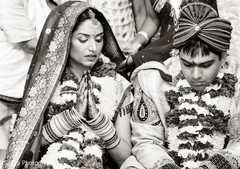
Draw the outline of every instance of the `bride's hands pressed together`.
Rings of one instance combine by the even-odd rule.
[[[79,114],[83,117],[85,116],[87,107],[87,76],[85,72],[80,82],[79,89],[77,92],[78,97],[77,98],[76,105],[76,109]]]
[[[98,113],[98,108],[97,110],[96,104],[94,100],[93,91],[93,87],[90,75],[90,73],[88,72],[84,74],[81,80],[79,88],[79,96],[77,100],[76,107],[77,110],[80,114],[83,117],[87,120],[90,120],[95,118]]]
[[[87,119],[85,120],[91,120],[95,118],[98,113],[98,108],[97,110],[96,104],[94,99],[93,90],[93,85],[91,79],[90,74],[91,73],[87,72],[87,93],[88,91],[87,95],[88,93],[87,98],[87,109],[86,113],[84,117]]]

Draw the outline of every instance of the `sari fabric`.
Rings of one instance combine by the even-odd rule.
[[[124,59],[124,55],[122,54],[110,27],[103,15],[87,3],[76,1],[69,1],[55,8],[49,15],[46,21],[40,36],[34,56],[28,73],[28,78],[25,86],[25,90],[21,105],[20,112],[11,137],[5,160],[4,168],[10,169],[19,168],[23,160],[33,161],[37,160],[38,156],[32,153],[34,152],[38,153],[40,147],[41,133],[43,121],[43,116],[52,95],[62,75],[67,63],[70,45],[72,30],[79,16],[84,11],[89,8],[97,12],[96,18],[101,22],[104,30],[104,43],[102,53],[118,66]]]

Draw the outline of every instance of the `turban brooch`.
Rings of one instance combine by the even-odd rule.
[[[178,20],[178,28],[175,33],[173,39],[173,46],[177,48],[184,45],[193,38],[197,37],[203,41],[216,50],[223,52],[228,50],[230,44],[232,27],[230,22],[219,17],[217,11],[207,4],[198,2],[190,3],[183,7],[180,16]]]

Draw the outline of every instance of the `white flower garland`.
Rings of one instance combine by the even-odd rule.
[[[40,162],[46,165],[50,165],[55,169],[62,169],[66,168],[77,169],[81,169],[81,167],[85,169],[90,168],[94,168],[98,169],[103,167],[103,162],[102,160],[104,144],[102,140],[87,126],[84,124],[78,128],[71,131],[61,139],[57,142],[53,143],[48,147],[48,151],[42,158]],[[111,119],[113,119],[117,105],[117,100],[116,102],[117,94],[117,89],[115,79],[116,78],[112,76],[104,75],[100,77],[94,76],[90,76],[93,83],[93,92],[95,99],[97,99],[96,107],[104,114]],[[73,78],[67,79],[69,80],[64,80],[58,84],[54,93],[50,101],[48,112],[48,119],[50,119],[55,115],[62,111],[58,109],[66,109],[70,108],[76,104],[78,95],[77,96],[78,85]],[[101,56],[103,63],[109,63],[110,61],[107,57]],[[75,161],[85,160],[82,166],[80,162]]]
[[[90,162],[98,162],[95,164],[91,164],[95,167],[92,167],[97,169],[97,168],[102,166],[102,159],[103,151],[101,146],[102,142],[100,138],[93,133],[87,126],[82,125],[77,129],[79,130],[74,130],[69,132],[67,136],[66,134],[63,139],[50,145],[47,152],[42,158],[40,162],[46,165],[50,165],[51,166],[55,169],[66,169],[64,168],[78,169],[82,167],[81,164],[82,163],[76,164],[76,161],[79,161],[85,159],[85,157],[90,156],[91,158]],[[96,143],[101,143],[100,145]],[[86,140],[90,140],[91,141],[86,141]],[[81,148],[84,147],[83,149]]]
[[[169,135],[168,136],[168,151],[170,155],[175,161],[179,165],[184,168],[198,168],[201,162],[207,159],[213,150],[218,149],[222,149],[224,146],[227,129],[227,124],[232,103],[233,95],[224,94],[222,91],[229,91],[234,90],[235,83],[227,87],[223,79],[231,78],[231,80],[235,78],[235,76],[227,75],[220,72],[217,77],[219,82],[206,88],[204,92],[201,94],[191,88],[186,79],[182,77],[176,81],[176,89],[166,92],[166,96],[168,101],[172,106],[170,111],[166,115],[167,119],[168,131]],[[213,121],[218,119],[221,121]]]

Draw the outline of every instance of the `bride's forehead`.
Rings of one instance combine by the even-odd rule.
[[[76,32],[77,31],[93,32],[98,33],[99,31],[99,33],[103,31],[103,29],[102,25],[98,20],[94,19],[95,20],[91,19],[88,19],[78,25]]]

